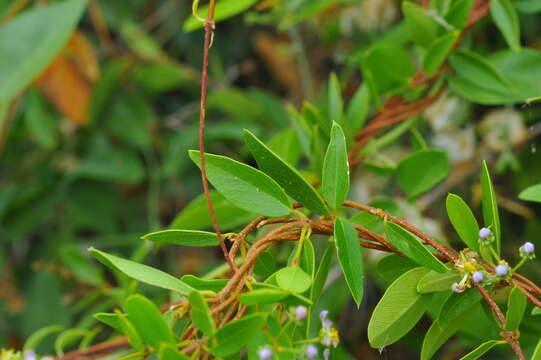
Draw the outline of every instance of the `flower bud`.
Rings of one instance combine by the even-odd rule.
[[[501,265],[496,266],[495,271],[497,275],[501,277],[505,277],[509,272],[509,268],[508,266],[504,264],[499,264]]]
[[[523,244],[521,248],[527,254],[533,254],[535,252],[535,248],[534,244],[530,242],[527,242]]]
[[[489,229],[484,227],[479,230],[479,237],[482,239],[486,239],[492,235],[492,231]]]
[[[323,322],[326,318],[329,312],[328,310],[322,310],[319,315],[320,320]]]
[[[472,276],[472,281],[476,284],[477,284],[481,282],[484,280],[484,273],[480,271],[475,271]]]
[[[295,315],[296,319],[300,321],[305,319],[306,318],[308,313],[308,309],[304,306],[302,305],[300,305],[295,308]]]
[[[306,357],[309,359],[313,359],[318,355],[318,351],[317,347],[311,344],[306,348],[305,353]]]
[[[272,359],[273,354],[272,350],[267,347],[264,347],[258,351],[258,355],[260,360],[268,360]]]

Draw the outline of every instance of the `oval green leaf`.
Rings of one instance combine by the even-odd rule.
[[[284,290],[278,289],[257,289],[244,293],[239,296],[239,300],[242,304],[246,305],[265,304],[270,304],[275,303],[285,298],[290,295],[290,292]]]
[[[364,293],[364,275],[362,251],[357,232],[353,226],[348,220],[341,218],[336,218],[334,225],[334,234],[336,242],[337,254],[340,265],[350,292],[358,308],[359,307]]]
[[[541,184],[536,184],[525,189],[518,195],[519,199],[526,201],[541,202]]]
[[[287,194],[311,211],[319,215],[329,215],[329,212],[322,198],[312,185],[305,179],[292,167],[274,153],[260,140],[248,130],[244,130],[245,142],[257,163],[260,169],[270,176],[283,187]]]
[[[368,338],[371,346],[375,348],[380,348],[392,344],[397,341],[410,331],[420,319],[424,313],[430,300],[428,295],[419,294],[416,290],[419,279],[427,273],[428,269],[419,267],[406,272],[390,285],[374,310],[368,326]]]
[[[196,327],[204,334],[210,337],[214,334],[216,328],[215,323],[208,305],[201,293],[198,291],[192,291],[188,297],[191,308],[191,319]]]
[[[450,32],[440,37],[433,41],[427,50],[423,63],[423,66],[428,76],[432,76],[440,67],[445,61],[445,60],[450,53],[460,34],[457,30],[453,32]]]
[[[267,175],[260,171],[247,165],[226,157],[212,154],[205,154],[205,160],[207,177],[210,183],[226,198],[234,204],[242,209],[266,216],[284,216],[290,213],[291,207],[289,200],[281,187],[272,179]],[[189,155],[194,163],[200,166],[199,151],[194,150],[190,150]]]
[[[217,341],[217,345],[211,348],[209,352],[218,357],[225,357],[235,353],[257,336],[265,322],[268,315],[261,313],[256,313],[254,314],[248,315],[238,320],[233,321],[222,327],[217,331],[215,337]]]
[[[459,360],[476,360],[478,359],[500,342],[496,341],[498,340],[491,340],[483,343],[475,349],[466,355],[460,358]]]
[[[526,296],[520,289],[515,286],[509,294],[507,308],[505,329],[510,331],[514,331],[518,330],[523,318],[526,308],[527,304],[527,300]]]
[[[452,194],[448,194],[446,201],[446,207],[448,216],[457,233],[464,243],[471,249],[475,251],[479,251],[479,226],[470,208],[458,195]]]
[[[445,273],[450,270],[438,259],[434,256],[428,248],[424,246],[418,238],[398,225],[387,221],[384,226],[386,237],[397,249],[409,258],[419,264],[419,265],[427,267],[439,273]]]
[[[500,222],[496,196],[492,183],[486,162],[487,161],[483,161],[482,166],[481,182],[482,188],[482,209],[484,224],[485,227],[490,227],[490,228],[494,234],[495,240],[495,249],[498,255],[500,252],[501,244],[500,246],[501,237]]]
[[[462,293],[453,293],[447,300],[442,309],[438,318],[439,324],[444,324],[457,318],[463,314],[474,306],[479,303],[482,297],[478,291],[474,289],[470,289]]]
[[[520,44],[520,25],[518,15],[510,0],[490,0],[490,12],[494,22],[501,32],[509,47],[514,51],[519,51],[521,47]]]
[[[438,150],[422,150],[408,156],[400,161],[396,170],[397,180],[400,186],[405,192],[410,199],[414,198],[433,187],[445,178],[448,172],[448,166],[449,168],[447,152]]]
[[[118,271],[136,280],[155,286],[178,292],[184,295],[188,295],[193,289],[192,287],[180,280],[166,273],[152,267],[132,261],[121,258],[98,250],[93,248],[88,249],[96,259],[110,268]]]
[[[280,288],[290,291],[294,293],[302,293],[309,289],[312,283],[312,280],[309,275],[305,272],[298,266],[289,266],[278,270],[275,274],[277,283]]]
[[[172,244],[188,246],[215,246],[220,245],[216,233],[211,232],[192,230],[178,230],[172,229],[170,230],[166,230],[150,233],[141,237],[143,239],[155,242],[161,245],[166,244]]]
[[[420,293],[428,293],[445,291],[449,291],[453,283],[460,281],[460,275],[454,271],[450,271],[446,273],[442,273],[431,271],[421,279],[417,285],[417,291]]]
[[[339,124],[334,122],[331,129],[330,141],[324,158],[322,180],[322,192],[330,207],[335,210],[339,208],[348,195],[350,182],[349,177],[349,170],[348,157],[345,136]]]

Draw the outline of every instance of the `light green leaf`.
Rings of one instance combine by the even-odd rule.
[[[219,22],[227,19],[241,13],[249,8],[260,0],[221,0],[216,2],[214,21]],[[185,32],[189,32],[202,28],[204,23],[192,16],[191,16],[184,22],[183,29]],[[206,18],[208,13],[208,5],[198,8],[198,15],[202,18]]]
[[[450,271],[446,273],[442,273],[431,271],[421,279],[417,285],[417,291],[420,293],[427,293],[444,291],[448,291],[451,289],[451,285],[456,282],[459,282],[461,277],[458,273],[454,271]]]
[[[226,157],[212,154],[205,154],[205,160],[207,177],[210,183],[226,198],[237,206],[248,211],[267,216],[284,216],[290,213],[291,206],[289,200],[280,186],[272,179],[262,172],[247,165]],[[189,154],[193,162],[200,166],[199,151],[191,150]]]
[[[353,133],[361,129],[363,126],[368,116],[370,109],[371,98],[370,97],[370,92],[367,84],[364,81],[361,86],[357,90],[353,96],[351,100],[347,109],[346,117],[349,128]]]
[[[440,324],[444,324],[455,319],[459,317],[474,306],[479,303],[482,297],[478,291],[474,289],[470,289],[462,293],[453,293],[448,299],[444,305],[440,313],[438,320]]]
[[[447,152],[438,150],[423,150],[412,154],[401,160],[398,165],[396,172],[397,180],[400,186],[406,193],[408,198],[412,199],[433,187],[445,178],[448,172],[448,166],[449,168]]]
[[[479,226],[470,208],[458,195],[452,194],[448,194],[446,201],[446,207],[448,216],[457,233],[464,243],[471,249],[475,251],[479,251]]]
[[[62,331],[64,327],[60,325],[51,325],[42,328],[35,332],[27,338],[25,342],[23,347],[23,351],[36,349],[45,338],[52,334]]]
[[[519,199],[526,201],[528,201],[541,202],[541,184],[538,184],[531,186],[521,191],[519,195],[518,194]]]
[[[217,293],[224,288],[228,281],[227,279],[203,279],[189,274],[181,276],[181,280],[190,286],[197,290],[202,291],[213,291]]]
[[[119,318],[119,316],[127,316],[123,314],[109,313],[97,313],[93,315],[95,319],[105,324],[122,333],[123,332]]]
[[[537,307],[534,307],[531,312],[531,315],[541,315],[541,308]]]
[[[125,300],[124,305],[129,320],[133,325],[145,343],[147,343],[155,349],[159,349],[161,343],[168,343],[174,345],[176,344],[175,338],[171,330],[159,310],[157,306],[144,296],[138,294],[136,295],[132,295]]]
[[[88,330],[80,328],[73,328],[64,331],[55,339],[54,346],[57,356],[62,357],[64,354],[64,349],[75,344],[77,340],[83,338],[88,332]]]
[[[364,291],[364,275],[362,251],[357,232],[353,226],[348,220],[341,218],[336,218],[334,225],[334,234],[336,241],[337,253],[338,259],[351,294],[358,308],[360,305]]]
[[[439,273],[445,273],[450,270],[438,259],[434,256],[428,248],[424,246],[418,238],[398,225],[387,221],[384,226],[386,237],[397,249],[409,258],[420,265],[427,267]]]
[[[454,3],[445,17],[446,22],[453,26],[457,29],[462,30],[466,24],[469,16],[471,8],[473,4],[473,0],[459,0]]]
[[[328,109],[330,121],[335,122],[341,123],[343,114],[343,102],[341,93],[341,89],[339,81],[335,73],[331,73],[329,81],[328,98]]]
[[[410,1],[404,1],[402,4],[402,10],[404,14],[406,25],[412,40],[422,46],[427,47],[438,37],[439,25],[431,15],[421,6]]]
[[[259,313],[248,315],[238,320],[233,321],[222,327],[216,332],[217,345],[211,348],[209,352],[218,357],[225,357],[233,354],[237,352],[254,338],[259,333],[267,318],[267,314]]]
[[[275,303],[285,298],[291,294],[290,292],[284,290],[278,289],[257,289],[241,294],[238,299],[241,303],[245,305],[266,304],[270,304]]]
[[[523,318],[526,308],[527,304],[527,300],[526,296],[519,288],[514,286],[509,294],[507,308],[505,329],[510,331],[514,331],[518,330]]]
[[[482,209],[484,224],[484,226],[491,229],[495,237],[495,249],[498,255],[500,253],[501,243],[501,237],[500,222],[496,196],[492,183],[486,162],[487,161],[483,161],[482,166],[481,182],[482,190]]]
[[[495,24],[502,33],[509,47],[514,51],[519,51],[521,46],[520,43],[520,25],[518,15],[510,0],[490,0],[490,12]]]
[[[462,324],[462,319],[456,319],[441,325],[438,321],[433,321],[430,327],[426,333],[423,342],[420,356],[420,360],[430,360],[437,351],[459,328]]]
[[[191,318],[195,326],[202,332],[209,337],[213,335],[216,329],[214,321],[211,312],[207,303],[202,295],[199,291],[192,291],[189,296],[189,302],[191,306]]]
[[[129,344],[135,349],[139,351],[139,352],[143,352],[145,348],[142,338],[136,330],[134,326],[128,319],[126,314],[122,314],[119,310],[116,310],[115,313],[116,314],[121,333],[125,335],[128,339]]]
[[[136,280],[155,286],[178,292],[184,295],[188,295],[194,289],[190,286],[182,281],[166,273],[152,267],[132,261],[121,258],[98,250],[90,247],[89,251],[95,256],[98,261],[112,269],[114,269]]]
[[[8,102],[32,82],[35,77],[43,71],[65,45],[82,14],[86,5],[86,0],[70,0],[51,5],[34,7],[11,20],[0,28],[0,76],[2,80],[0,84],[0,102]]]
[[[308,209],[317,214],[322,215],[329,215],[329,212],[322,198],[310,183],[299,174],[300,173],[275,154],[262,142],[253,134],[249,130],[244,130],[245,141],[250,151],[257,162],[260,169],[269,175],[283,187],[287,194],[299,202]]]
[[[170,230],[164,230],[147,234],[141,237],[143,239],[155,242],[161,245],[166,244],[174,244],[188,246],[215,246],[220,245],[216,234],[211,232],[192,230],[176,230],[172,229]]]
[[[302,293],[309,289],[312,283],[310,276],[303,271],[299,266],[289,266],[278,270],[275,274],[277,283],[280,288],[296,293]]]
[[[345,138],[342,130],[338,123],[334,122],[331,131],[330,141],[325,156],[323,165],[322,188],[322,192],[328,203],[331,208],[337,210],[347,197],[349,190],[349,170],[348,157]]]
[[[492,340],[485,342],[480,345],[475,349],[469,353],[459,359],[460,360],[476,360],[478,359],[500,342],[496,341],[498,340]]]
[[[459,30],[453,32],[449,32],[433,41],[428,48],[425,56],[423,62],[423,66],[428,76],[432,76],[441,66],[445,61],[447,57],[452,50],[454,45],[460,34]]]
[[[186,356],[181,353],[176,346],[170,344],[162,343],[160,348],[159,355],[159,360],[189,360],[189,357]]]
[[[534,351],[532,355],[531,360],[541,360],[541,338],[540,338]]]
[[[323,254],[321,259],[317,270],[314,277],[313,285],[310,291],[310,300],[315,304],[316,304],[323,290],[329,271],[333,253],[333,246],[328,246]]]
[[[408,271],[402,275],[394,282],[389,287],[375,308],[368,326],[368,337],[370,344],[373,348],[381,348],[396,342],[412,329],[425,312],[430,299],[430,296],[417,293],[416,289],[418,280],[430,270],[422,267],[418,267]]]

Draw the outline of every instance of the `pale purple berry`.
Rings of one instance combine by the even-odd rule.
[[[268,360],[272,359],[273,354],[272,350],[267,347],[263,347],[265,348],[260,349],[258,353],[259,359],[262,360]]]
[[[306,348],[305,353],[306,357],[309,359],[313,359],[318,355],[318,351],[317,347],[311,344]]]
[[[486,239],[492,235],[492,231],[489,229],[484,227],[479,230],[479,237],[482,239]]]
[[[495,271],[498,276],[503,277],[507,275],[509,271],[509,267],[506,265],[501,264],[497,266],[496,265]]]
[[[326,318],[329,312],[328,310],[322,310],[319,315],[320,320],[323,322]]]
[[[35,350],[26,350],[24,353],[24,360],[35,360],[37,359],[36,354],[34,351]]]
[[[533,243],[529,242],[525,242],[522,246],[524,253],[529,254],[533,254],[535,251],[535,247]]]
[[[482,282],[484,278],[484,273],[480,271],[475,271],[472,276],[472,278],[473,282],[477,284],[478,283]]]
[[[325,319],[322,323],[323,328],[327,329],[325,330],[330,330],[333,324],[333,322],[331,320],[327,319]]]
[[[295,315],[296,319],[300,321],[306,318],[308,313],[308,310],[305,306],[301,305],[300,305],[295,308]]]

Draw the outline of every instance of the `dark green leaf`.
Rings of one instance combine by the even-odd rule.
[[[393,90],[406,84],[412,76],[414,71],[414,67],[412,61],[408,52],[398,45],[390,43],[383,43],[375,46],[368,51],[364,57],[362,64],[363,73],[375,88],[372,91],[378,94]],[[392,68],[394,71],[387,71]]]
[[[466,355],[460,358],[459,360],[476,360],[478,359],[496,345],[498,345],[498,341],[496,340],[492,340],[485,342],[472,351]]]
[[[81,279],[95,286],[100,286],[104,280],[102,272],[92,264],[90,262],[88,258],[82,253],[81,249],[69,244],[66,244],[60,248],[60,255],[71,271]]]
[[[285,298],[291,294],[287,291],[279,289],[257,289],[244,293],[239,296],[239,301],[243,304],[247,305],[264,304],[270,304],[275,303]]]
[[[342,130],[338,123],[334,122],[331,131],[330,142],[328,146],[323,165],[322,192],[330,207],[334,209],[338,209],[347,197],[349,189],[349,170],[348,157],[345,138]]]
[[[427,50],[423,63],[423,66],[426,72],[429,76],[433,75],[440,67],[445,61],[447,57],[450,53],[460,34],[457,30],[453,32],[450,32],[438,38],[432,42]]]
[[[527,304],[527,300],[526,296],[520,289],[515,286],[511,291],[508,298],[505,329],[510,331],[514,331],[518,330],[523,318],[526,308]]]
[[[416,289],[419,279],[427,273],[428,269],[419,267],[406,272],[390,285],[374,310],[368,326],[368,338],[371,346],[375,348],[381,348],[391,344],[397,341],[410,331],[420,319],[426,310],[430,297],[417,293]]]
[[[29,93],[27,97],[28,104],[26,106],[25,120],[30,132],[40,145],[47,149],[52,149],[56,147],[58,140],[58,132],[57,128],[59,124],[54,117],[51,111],[48,107],[42,95],[37,90],[33,89]]]
[[[423,245],[419,239],[408,231],[393,223],[387,222],[384,227],[386,236],[389,241],[401,252],[409,258],[420,265],[425,266],[439,273],[445,273],[449,271],[447,267],[431,253],[429,249]]]
[[[447,153],[439,150],[421,150],[401,160],[398,165],[396,173],[398,182],[407,195],[410,199],[415,197],[430,189],[444,179],[448,172],[448,166],[449,168]]]
[[[485,227],[489,227],[493,232],[495,239],[495,249],[498,255],[500,253],[501,244],[500,246],[501,237],[500,222],[496,196],[492,183],[486,162],[487,161],[483,161],[481,178],[482,194],[482,208],[484,224]]]
[[[129,321],[133,324],[135,328],[140,335],[144,342],[149,344],[155,349],[159,349],[161,343],[166,343],[175,345],[176,343],[173,333],[166,322],[157,306],[152,303],[149,299],[141,295],[133,295],[128,297],[124,303],[124,307],[128,316]]]
[[[457,272],[453,271],[448,272],[443,274],[438,272],[430,271],[421,279],[417,285],[417,291],[420,293],[427,293],[445,291],[449,291],[453,283],[460,281],[460,276]]]
[[[448,216],[457,233],[464,243],[471,249],[475,251],[479,251],[479,227],[477,221],[468,205],[457,195],[453,194],[448,194],[446,201],[446,207]]]
[[[258,257],[255,264],[254,271],[257,275],[260,275],[264,277],[268,277],[277,271],[277,267],[276,262],[274,258],[270,252],[266,251],[259,256]]]
[[[213,335],[216,329],[214,321],[211,312],[207,303],[204,298],[199,291],[192,291],[188,297],[191,308],[191,319],[196,327],[202,332],[209,337]]]
[[[161,245],[166,244],[174,244],[188,246],[215,246],[220,245],[216,233],[192,230],[164,230],[143,235],[141,239],[143,239],[155,242]]]
[[[182,276],[181,279],[184,282],[195,289],[201,291],[213,291],[217,293],[222,290],[225,286],[229,280],[223,279],[204,279],[196,277],[197,276],[187,274]]]
[[[453,293],[446,302],[442,309],[438,320],[440,324],[444,324],[455,319],[459,317],[474,306],[481,300],[482,296],[476,289],[470,289],[462,293]]]
[[[471,8],[473,4],[473,0],[459,0],[454,3],[445,17],[446,21],[457,29],[462,30],[466,24],[469,16]]]
[[[262,172],[249,166],[223,156],[209,154],[205,154],[205,160],[207,177],[210,183],[226,198],[237,206],[248,211],[267,216],[283,216],[289,214],[291,205],[286,195],[280,186],[272,179]],[[200,167],[199,151],[191,150],[189,153],[192,160]]]
[[[126,275],[134,279],[148,284],[178,292],[184,295],[188,295],[193,289],[192,287],[180,280],[166,273],[152,267],[132,261],[128,260],[106,253],[93,248],[88,249],[101,263]]]
[[[510,0],[490,0],[490,12],[494,22],[502,33],[508,45],[513,51],[520,51],[520,25],[517,13]]]
[[[439,25],[433,17],[421,6],[415,3],[408,1],[404,1],[402,4],[402,9],[410,36],[412,40],[420,45],[427,47],[438,37]]]
[[[411,270],[419,265],[405,257],[399,256],[395,254],[388,254],[380,259],[377,264],[377,271],[383,280],[390,284],[396,280],[400,276],[405,272]]]
[[[430,360],[437,351],[459,328],[462,323],[462,319],[456,319],[441,325],[438,321],[433,321],[430,327],[426,333],[423,342],[420,356],[420,360]]]
[[[237,352],[254,338],[266,321],[267,315],[262,313],[257,313],[248,315],[238,320],[233,321],[222,327],[216,332],[217,345],[211,348],[210,351],[214,356],[223,357],[231,355]]]
[[[28,86],[37,75],[42,72],[64,46],[80,18],[86,5],[86,0],[70,0],[50,5],[35,7],[23,13],[7,23],[0,28],[0,53],[2,54],[0,62],[0,76],[2,80],[0,86],[0,102],[8,102],[18,93]]]
[[[257,162],[261,170],[268,174],[284,188],[287,194],[299,202],[304,206],[315,213],[321,215],[329,215],[329,212],[322,198],[310,183],[305,179],[293,168],[275,154],[253,134],[249,130],[244,130],[245,141],[253,156]]]
[[[514,0],[513,5],[520,11],[524,13],[533,13],[540,12],[541,10],[541,4],[539,1],[535,0]]]
[[[351,294],[358,307],[360,306],[364,291],[364,273],[362,251],[357,232],[353,226],[348,220],[341,218],[336,218],[334,225],[334,234],[336,241],[337,253],[338,259]]]
[[[299,266],[288,266],[277,271],[275,276],[278,286],[283,289],[296,293],[302,293],[309,289],[312,283],[312,280],[309,275],[304,272]]]
[[[526,201],[528,201],[541,202],[541,184],[538,184],[531,186],[521,191],[519,195],[518,194],[519,199]]]

